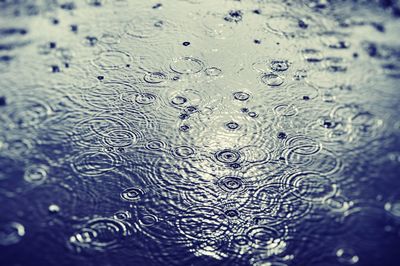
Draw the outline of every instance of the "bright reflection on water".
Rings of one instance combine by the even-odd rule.
[[[400,155],[399,134],[400,24],[398,20],[400,6],[392,1],[352,1],[180,0],[154,2],[134,0],[38,1],[5,1],[0,1],[0,265],[399,265],[400,229]]]

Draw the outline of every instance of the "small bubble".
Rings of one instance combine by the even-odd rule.
[[[61,71],[60,70],[59,66],[55,65],[53,65],[51,66],[52,70],[53,73],[57,73]]]
[[[184,125],[180,126],[179,130],[183,132],[185,132],[189,131],[190,127],[189,125]]]
[[[359,261],[359,257],[350,249],[346,250],[342,248],[340,248],[336,251],[336,255],[339,261],[339,262],[349,264],[355,264]]]
[[[238,10],[231,10],[230,12],[229,10],[228,16],[227,14],[224,18],[225,21],[230,22],[235,22],[237,23],[241,21],[242,19],[242,11]]]
[[[306,101],[310,100],[310,97],[306,95],[304,97],[303,95],[303,100],[307,100]]]
[[[245,92],[234,92],[233,95],[235,100],[242,101],[246,101],[250,98],[250,94],[249,94]]]
[[[187,98],[186,98],[182,96],[175,96],[171,101],[172,104],[175,105],[182,105],[184,104],[188,101]]]
[[[5,96],[0,96],[0,106],[6,106],[7,105],[6,98]]]
[[[304,20],[299,20],[298,22],[298,26],[303,29],[307,29],[308,28],[308,24],[303,21]]]
[[[254,43],[257,44],[261,44],[261,40],[257,39],[254,39]]]
[[[190,42],[186,41],[182,43],[184,47],[185,46],[189,46],[190,44]]]
[[[162,5],[161,3],[158,3],[152,6],[153,9],[157,9],[163,6]]]
[[[230,210],[226,210],[225,213],[225,215],[231,218],[237,217],[239,216],[239,212],[237,210],[231,209]]]
[[[288,61],[284,60],[275,60],[271,62],[271,69],[275,71],[286,71],[289,67],[289,65]]]
[[[225,126],[227,129],[234,130],[238,129],[240,127],[238,123],[232,121],[227,123],[226,122]]]
[[[254,14],[261,14],[261,10],[260,9],[256,9],[252,11]]]
[[[55,204],[51,204],[48,208],[49,212],[52,213],[58,213],[60,211],[60,207],[59,206]]]
[[[241,110],[239,110],[243,113],[245,113],[249,112],[249,109],[247,108],[241,108]]]
[[[248,112],[248,116],[252,118],[254,118],[258,117],[258,114],[255,112]]]
[[[104,78],[104,76],[97,76],[98,81],[99,80],[103,80]]]
[[[279,140],[280,139],[286,139],[287,138],[287,134],[283,132],[279,132],[277,136]]]
[[[49,45],[50,48],[52,49],[56,48],[56,43],[54,42],[50,42]]]
[[[75,33],[77,33],[78,29],[78,26],[74,24],[70,25],[70,30]]]

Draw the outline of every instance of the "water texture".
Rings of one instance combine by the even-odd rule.
[[[400,3],[395,1],[263,0],[166,0],[162,1],[114,0],[57,1],[52,0],[0,0],[0,266],[21,265],[264,265],[273,266],[296,265],[400,265],[400,123],[399,119],[400,43]]]

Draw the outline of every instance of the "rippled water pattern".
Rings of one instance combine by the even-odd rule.
[[[116,0],[57,1],[52,0],[2,0],[0,7],[0,265],[276,265],[400,265],[400,131],[399,112],[400,50],[400,3],[395,1],[339,1],[309,0],[287,1],[259,0],[167,0],[160,1]]]

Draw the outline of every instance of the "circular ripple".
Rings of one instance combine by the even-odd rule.
[[[180,147],[176,147],[172,150],[172,154],[176,157],[181,158],[187,158],[193,156],[195,153],[195,149],[189,146],[178,146]]]
[[[272,87],[276,87],[282,85],[284,81],[283,77],[280,76],[276,74],[272,73],[266,73],[261,76],[261,81],[265,84]]]
[[[271,63],[271,69],[274,71],[285,71],[289,68],[289,64],[287,60],[273,60]]]
[[[164,141],[160,140],[150,140],[145,144],[146,149],[151,150],[164,150],[168,145]]]
[[[121,199],[125,200],[126,201],[135,202],[140,200],[144,194],[144,192],[142,189],[133,187],[132,188],[128,188],[122,191],[120,195]]]
[[[48,172],[49,170],[47,166],[43,165],[30,165],[25,171],[24,178],[27,182],[35,184],[40,184],[44,182],[47,178]]]
[[[240,101],[246,101],[250,98],[250,94],[245,92],[234,92],[233,95],[234,99]]]
[[[106,70],[120,69],[121,68],[131,64],[133,62],[133,58],[129,53],[120,51],[103,51],[105,52],[101,52],[93,61],[93,64],[96,66]]]
[[[83,251],[89,250],[98,251],[103,251],[116,248],[121,245],[122,240],[131,234],[131,230],[130,225],[123,221],[110,218],[97,218],[90,221],[82,228],[77,232],[72,235],[69,239],[69,245],[78,252]]]
[[[45,102],[30,95],[24,95],[23,97],[19,97],[15,98],[11,97],[7,101],[9,102],[0,115],[0,119],[4,114],[4,118],[10,122],[8,126],[12,128],[27,128],[34,127],[40,124],[46,120],[53,112],[50,106]]]
[[[189,238],[194,240],[198,240],[207,241],[219,239],[225,237],[229,232],[230,227],[226,216],[223,210],[219,209],[215,207],[207,206],[200,207],[193,207],[187,210],[178,218],[177,222],[177,227],[180,233]]]
[[[191,57],[183,57],[175,59],[174,59],[172,63],[170,65],[171,70],[172,70],[177,73],[184,74],[194,74],[200,72],[204,67],[204,63],[199,59]]]
[[[315,99],[319,96],[319,92],[317,88],[314,87],[304,83],[300,84],[296,83],[296,84],[289,85],[287,88],[288,93],[294,96],[296,100],[310,100]]]
[[[242,191],[245,187],[243,180],[241,178],[233,176],[225,176],[218,180],[218,186],[223,190],[227,192],[233,192]]]
[[[138,142],[139,139],[141,139],[141,135],[140,132],[138,132],[127,130],[120,130],[116,129],[118,130],[113,130],[108,133],[107,137],[103,137],[103,141],[107,146],[116,147],[127,147],[132,145]]]
[[[166,73],[160,72],[149,72],[151,73],[146,73],[143,78],[145,82],[152,84],[157,84],[162,83],[169,80],[169,78]]]
[[[285,183],[294,188],[293,193],[300,198],[308,201],[317,202],[321,202],[326,199],[333,196],[336,192],[337,188],[336,184],[334,184],[332,180],[318,172],[300,172],[291,175],[285,179]]]
[[[117,168],[121,163],[121,159],[118,154],[110,153],[106,153],[94,151],[87,151],[73,158],[72,167],[75,172],[87,176],[97,176],[108,172]]]
[[[240,155],[239,151],[227,149],[225,149],[215,153],[215,158],[220,162],[224,163],[229,164],[237,162],[241,157],[241,153]]]
[[[138,93],[137,95],[136,93],[135,99],[136,103],[140,104],[145,105],[153,104],[156,100],[157,99],[156,95],[155,95],[151,93]]]
[[[209,67],[204,70],[207,76],[215,77],[220,75],[222,74],[222,70],[216,67]]]
[[[141,39],[154,37],[159,35],[165,31],[165,29],[172,25],[164,19],[160,17],[155,17],[149,14],[144,15],[139,15],[141,16],[135,15],[131,21],[126,24],[124,28],[127,35],[131,37]]]
[[[295,135],[287,138],[285,142],[285,145],[293,150],[295,153],[303,155],[311,155],[317,153],[321,150],[321,144],[317,141],[310,137],[303,135]]]

